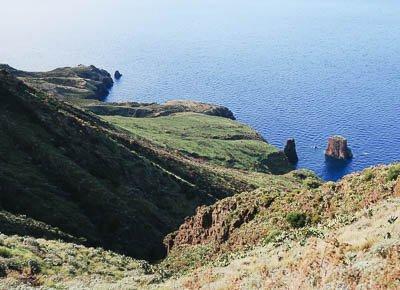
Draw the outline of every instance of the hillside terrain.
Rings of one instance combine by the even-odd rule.
[[[196,206],[210,199],[192,184],[176,176],[134,151],[114,140],[107,131],[108,127],[95,117],[47,95],[29,88],[9,75],[2,74],[0,86],[1,137],[0,148],[1,156],[0,179],[1,205],[3,209],[15,214],[23,214],[59,228],[73,236],[86,239],[88,244],[100,245],[138,257],[160,256],[163,249],[159,240]],[[185,206],[176,207],[178,203]]]
[[[25,215],[30,218],[57,228],[62,232],[89,245],[98,245],[140,258],[153,259],[162,257],[165,252],[162,242],[164,236],[178,227],[185,217],[193,214],[197,206],[212,203],[217,199],[248,189],[255,188],[260,181],[249,181],[249,177],[241,172],[188,158],[183,154],[168,151],[145,138],[139,138],[73,105],[60,101],[64,97],[45,90],[46,86],[33,88],[27,76],[19,71],[14,76],[14,70],[2,70],[0,83],[1,109],[0,176],[1,208],[12,215]],[[26,233],[36,233],[38,237],[54,236],[47,231],[38,231],[27,225]],[[87,67],[88,72],[101,74],[105,72],[92,67]],[[11,226],[4,225],[4,231]]]
[[[16,70],[6,65],[0,65],[0,278],[0,288],[27,287],[97,289],[201,289],[356,288],[382,288],[395,289],[400,287],[400,228],[399,224],[400,164],[378,166],[350,175],[335,183],[322,181],[309,170],[293,170],[284,153],[266,142],[259,134],[247,126],[236,122],[232,113],[225,107],[189,101],[172,101],[165,104],[102,103],[113,83],[109,73],[93,66],[58,69],[43,73],[30,73]]]
[[[337,227],[331,230],[322,227],[312,228],[294,233],[295,237],[283,235],[279,235],[269,243],[238,254],[232,253],[229,262],[225,259],[216,259],[211,266],[198,267],[195,271],[181,277],[165,281],[161,289],[400,289],[400,269],[399,265],[400,255],[400,226],[396,221],[400,214],[400,198],[394,198],[379,202],[351,216],[354,221],[345,225],[336,220],[330,222]]]
[[[259,217],[271,215],[270,210],[263,205],[257,197],[255,217],[236,224],[235,233],[224,240],[211,238],[195,245],[190,240],[185,244],[172,246],[170,255],[161,263],[152,265],[107,251],[55,241],[14,236],[0,236],[0,262],[3,278],[0,282],[3,288],[25,285],[63,288],[76,287],[83,289],[291,289],[330,289],[335,288],[398,289],[400,285],[400,225],[398,220],[400,213],[400,164],[373,168],[347,177],[342,182],[323,184],[321,189],[309,189],[310,195],[290,208],[274,209],[272,215],[284,225],[268,233],[261,234],[259,239],[247,238],[245,233],[249,226],[254,226],[253,234],[262,229],[271,229],[271,223]],[[318,222],[305,219],[304,223],[289,217],[293,210],[302,211],[309,205],[305,202],[317,203],[321,197],[317,194],[313,197],[312,192],[321,190],[328,194],[325,205],[330,204],[329,209]],[[237,208],[246,208],[248,201],[237,198]],[[273,202],[279,205],[287,201],[284,195]],[[232,216],[237,219],[244,210],[234,210]],[[228,224],[218,220],[221,230]],[[215,222],[210,228],[217,229]],[[182,226],[180,232],[188,227]],[[244,238],[247,244],[242,243]]]

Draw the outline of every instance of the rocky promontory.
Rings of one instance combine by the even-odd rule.
[[[223,106],[187,100],[171,100],[163,104],[153,103],[139,103],[135,102],[117,103],[104,103],[84,106],[85,108],[99,115],[111,116],[116,115],[127,117],[154,117],[167,116],[176,113],[190,112],[199,113],[207,115],[217,116],[235,120],[233,113],[228,108]]]
[[[347,143],[347,139],[341,136],[337,135],[335,136],[329,137],[328,141],[328,145],[326,151],[325,150],[325,155],[330,158],[341,160],[347,160],[352,159],[353,155],[350,148],[349,148]]]
[[[27,72],[15,69],[7,65],[0,64],[0,69],[4,70],[21,80],[30,86],[37,89],[44,91],[62,99],[94,99],[102,101],[109,93],[110,88],[113,86],[113,80],[111,76],[106,70],[100,69],[92,65],[88,66],[83,65],[79,65],[75,67],[67,67],[59,68],[46,72]]]

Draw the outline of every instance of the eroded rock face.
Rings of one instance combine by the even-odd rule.
[[[237,201],[233,198],[229,198],[212,206],[203,206],[198,208],[194,216],[186,219],[184,223],[180,226],[179,230],[169,235],[164,239],[164,243],[169,252],[174,246],[181,245],[193,245],[211,242],[222,243],[228,240],[231,233],[241,225],[252,220],[259,210],[258,206],[250,206],[242,208],[238,208]],[[231,215],[235,218],[230,218]]]
[[[284,152],[288,159],[290,163],[295,164],[299,161],[298,156],[296,151],[296,147],[295,140],[293,139],[288,139],[284,149]]]
[[[333,136],[328,138],[328,145],[326,150],[325,153],[326,156],[335,159],[343,160],[347,160],[352,159],[353,155],[350,149],[347,144],[347,140],[344,137],[340,136]]]
[[[122,75],[118,70],[116,72],[115,70],[114,77],[114,78],[118,80],[119,79],[123,76]]]

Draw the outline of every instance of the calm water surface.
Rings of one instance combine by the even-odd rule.
[[[270,143],[282,148],[286,138],[296,138],[300,158],[299,167],[311,168],[326,180],[335,180],[347,173],[380,163],[400,161],[400,1],[345,0],[244,0],[194,1],[188,0],[60,1],[1,0],[2,24],[0,28],[0,61],[24,70],[48,70],[56,67],[80,64],[94,64],[110,71],[118,69],[125,75],[114,87],[108,101],[165,101],[171,99],[190,99],[221,104],[230,108],[240,120],[259,130]],[[323,152],[327,137],[333,134],[341,134],[348,138],[355,156],[351,163],[339,166],[325,163]]]

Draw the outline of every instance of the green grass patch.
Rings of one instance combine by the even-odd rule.
[[[0,247],[0,257],[7,258],[8,258],[12,257],[12,253],[10,249],[4,247]]]
[[[269,159],[273,158],[271,154],[278,152],[277,148],[267,143],[251,128],[238,122],[225,118],[193,113],[180,113],[164,117],[150,118],[136,118],[116,116],[104,116],[103,118],[127,130],[136,135],[152,141],[158,145],[171,150],[176,150],[189,157],[230,168],[233,168],[258,171],[269,171]],[[289,166],[283,161],[282,166],[284,167]],[[278,162],[278,159],[272,162]]]

